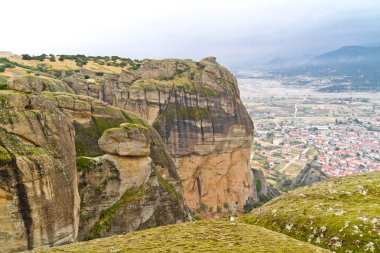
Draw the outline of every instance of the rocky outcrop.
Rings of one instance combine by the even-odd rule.
[[[45,245],[57,245],[75,241],[77,237],[79,218],[79,199],[75,166],[74,129],[63,113],[54,106],[50,101],[39,96],[8,90],[0,90],[0,222],[1,226],[0,239],[0,252],[25,250]]]
[[[146,60],[129,68],[120,68],[113,74],[111,65],[106,73],[86,66],[62,71],[55,69],[53,61],[42,73],[33,66],[23,69],[19,67],[1,76],[0,97],[0,219],[4,227],[0,234],[0,251],[20,250],[41,246],[61,244],[77,240],[85,240],[190,220],[189,207],[196,209],[203,205],[215,210],[227,205],[229,211],[242,210],[245,203],[255,201],[257,194],[252,172],[248,166],[252,142],[253,124],[240,99],[236,80],[230,72],[216,62],[215,58],[210,57],[198,62],[190,60]]]
[[[42,246],[49,246],[133,231],[173,223],[185,221],[191,219],[183,198],[183,189],[173,161],[161,138],[154,128],[145,121],[133,114],[113,107],[96,99],[71,93],[71,89],[63,82],[43,77],[11,77],[7,83],[7,90],[0,90],[0,222],[2,223],[0,237],[0,252],[24,250]]]
[[[158,133],[147,122],[128,112],[113,107],[96,99],[88,97],[65,93],[50,93],[46,92],[42,95],[50,99],[69,116],[73,122],[76,134],[77,166],[78,171],[79,191],[81,202],[79,232],[78,240],[84,240],[107,236],[169,224],[191,220],[188,207],[184,203],[182,186],[177,172],[171,157]]]
[[[196,210],[202,203],[214,209],[227,204],[241,210],[243,205],[254,198],[254,188],[252,184],[252,175],[248,164],[251,150],[252,140],[253,124],[240,99],[236,79],[230,72],[218,64],[213,56],[198,62],[190,60],[177,60],[173,59],[144,61],[138,70],[123,71],[119,74],[96,73],[84,67],[77,73],[63,79],[77,94],[88,95],[102,100],[119,108],[134,112],[151,123],[161,136],[173,158],[184,189],[184,196],[189,206]]]
[[[295,187],[303,186],[312,184],[329,178],[326,174],[322,171],[321,166],[310,163],[307,163],[306,165],[292,182],[292,186]]]
[[[269,199],[267,200],[272,199],[281,195],[281,192],[276,188],[268,184],[264,175],[263,171],[262,171],[258,169],[252,169],[254,183],[256,187],[256,191],[258,195],[259,201],[261,201],[260,197],[265,196],[264,198]]]

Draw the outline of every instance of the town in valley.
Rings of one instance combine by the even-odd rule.
[[[269,182],[274,185],[281,187],[284,181],[294,179],[307,163],[311,163],[320,167],[323,173],[330,177],[342,176],[380,170],[380,97],[377,93],[361,92],[347,92],[331,93],[318,91],[331,82],[328,78],[319,78],[307,76],[287,77],[265,74],[257,72],[238,75],[242,99],[255,124],[255,134],[254,145],[251,158],[251,166],[263,170]],[[307,86],[300,84],[300,80],[307,82]],[[284,186],[281,190],[288,190]]]

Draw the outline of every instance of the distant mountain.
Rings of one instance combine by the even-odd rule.
[[[275,57],[277,58],[274,58],[268,62],[268,65],[281,65],[288,62],[287,61],[287,60],[280,57]]]
[[[346,46],[337,50],[325,53],[319,56],[315,57],[312,63],[315,64],[342,64],[346,65],[364,63],[374,62],[379,63],[380,61],[380,47],[373,47],[351,46]]]
[[[337,92],[345,90],[380,91],[380,47],[346,46],[336,50],[319,55],[311,60],[298,65],[296,64],[282,64],[281,67],[272,65],[271,69],[276,72],[288,75],[309,75],[319,77],[327,77],[333,79],[332,85],[321,89],[324,91],[332,91]]]

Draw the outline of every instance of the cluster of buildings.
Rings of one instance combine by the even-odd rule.
[[[331,124],[320,126],[314,126],[309,123],[302,122],[294,123],[290,124],[284,124],[280,125],[271,123],[261,126],[266,131],[258,136],[256,142],[261,148],[259,153],[267,158],[267,162],[272,165],[284,160],[294,158],[294,150],[299,150],[298,159],[311,159],[322,165],[322,170],[327,174],[332,177],[376,171],[380,171],[380,131],[374,131],[360,123],[356,122],[349,122],[338,124]],[[306,147],[311,147],[318,152],[311,157],[306,157]],[[277,156],[281,152],[282,160]]]
[[[319,153],[316,160],[322,165],[322,168],[325,173],[331,176],[342,176],[361,173],[365,172],[380,171],[380,132],[376,131],[369,131],[364,126],[348,124],[350,125],[330,125],[328,129],[318,129],[308,137],[308,143],[312,144],[318,149]]]

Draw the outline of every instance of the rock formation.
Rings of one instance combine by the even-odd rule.
[[[145,60],[138,70],[123,71],[117,74],[101,73],[84,68],[72,75],[63,79],[77,94],[88,95],[102,100],[119,108],[134,112],[151,123],[161,136],[174,160],[184,188],[184,194],[186,201],[191,208],[196,209],[203,203],[214,209],[226,204],[240,210],[246,202],[252,199],[255,194],[252,184],[252,175],[248,165],[251,150],[252,140],[253,124],[240,99],[236,80],[230,72],[218,64],[213,56],[198,62],[187,60]]]
[[[177,172],[171,157],[157,132],[147,122],[128,112],[112,107],[105,103],[93,98],[71,94],[46,93],[42,94],[55,101],[58,107],[71,116],[76,134],[77,163],[79,187],[79,192],[81,199],[81,206],[79,232],[78,240],[83,240],[123,233],[163,225],[190,220],[188,208],[184,203],[182,186]]]
[[[0,75],[0,217],[3,229],[0,234],[0,251],[21,250],[41,246],[62,244],[78,240],[84,240],[185,221],[191,219],[189,206],[194,210],[203,205],[215,210],[227,205],[229,211],[242,210],[244,205],[258,199],[253,174],[248,165],[252,143],[253,124],[240,99],[236,80],[232,74],[210,57],[198,62],[190,60],[145,60],[127,67],[105,66],[92,62],[82,67],[71,68],[73,61],[47,63],[43,61],[23,61],[17,56],[10,56],[8,62],[13,68]]]
[[[0,239],[0,252],[6,252],[10,250],[23,250],[44,245],[56,245],[75,241],[77,237],[79,218],[79,198],[77,186],[77,176],[75,166],[75,142],[74,129],[63,113],[59,110],[48,99],[25,92],[19,92],[8,90],[0,90],[0,222],[1,226]]]
[[[270,199],[272,199],[281,195],[281,193],[278,189],[274,187],[269,185],[266,181],[263,171],[262,171],[258,169],[252,169],[254,183],[256,186],[256,190],[258,195],[262,194],[263,195],[269,200]]]
[[[0,220],[2,224],[0,236],[0,250],[4,252],[30,249],[36,247],[57,245],[85,239],[100,237],[189,220],[191,216],[182,196],[183,192],[181,183],[173,161],[160,136],[148,123],[135,115],[113,107],[96,99],[69,93],[71,90],[64,82],[46,77],[27,77],[11,77],[7,83],[7,90],[0,90]]]
[[[296,178],[293,180],[292,185],[294,187],[309,185],[330,178],[321,170],[321,166],[310,163],[307,163],[304,168],[300,171]]]

